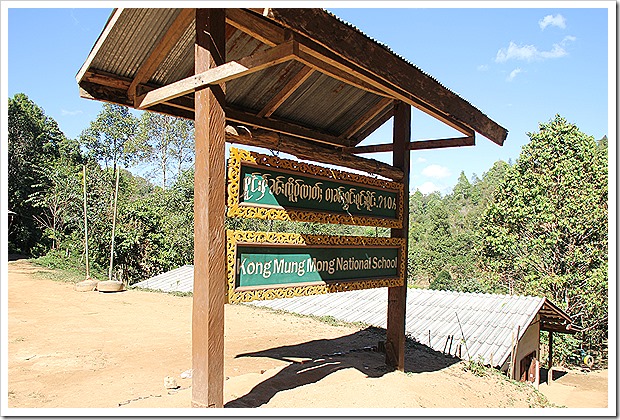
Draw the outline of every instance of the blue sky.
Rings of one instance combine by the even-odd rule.
[[[473,174],[480,176],[498,160],[516,160],[523,145],[528,142],[527,132],[537,131],[539,122],[546,122],[559,114],[576,124],[584,132],[597,138],[615,133],[615,101],[615,86],[609,86],[609,74],[615,79],[615,45],[610,46],[608,15],[610,7],[615,30],[615,1],[577,3],[565,2],[512,2],[510,8],[496,8],[500,3],[476,3],[476,8],[453,8],[454,3],[424,3],[425,8],[414,2],[389,3],[390,8],[348,8],[348,4],[373,6],[379,3],[337,3],[342,8],[330,7],[330,3],[312,3],[325,7],[408,60],[471,103],[510,132],[504,146],[500,147],[478,134],[476,147],[412,152],[412,190],[450,192],[462,170],[470,180]],[[3,2],[3,60],[3,100],[21,91],[44,109],[70,138],[77,138],[100,111],[102,103],[79,98],[75,75],[85,60],[111,13],[111,9],[92,8],[96,3],[62,3],[62,7],[46,8],[48,3]],[[454,130],[413,109],[412,140],[461,136]],[[391,123],[387,123],[362,144],[382,143],[391,140]],[[390,163],[390,154],[367,155]],[[105,2],[105,6],[125,6],[120,2]],[[129,3],[135,7],[144,7],[144,3]],[[89,8],[68,8],[74,5],[85,5]]]

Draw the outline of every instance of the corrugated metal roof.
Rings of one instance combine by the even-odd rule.
[[[493,366],[500,366],[509,358],[513,335],[520,325],[520,337],[533,320],[546,299],[538,297],[464,293],[418,289],[407,289],[406,334],[411,338],[438,351],[446,352],[464,359],[482,360],[489,365],[493,361]],[[386,329],[387,299],[387,288],[380,288],[321,295],[251,302],[255,306],[264,307],[307,315],[328,316],[347,322],[361,322]]]
[[[133,285],[135,287],[156,290],[160,290],[166,292],[193,292],[194,265],[186,265],[158,275]]]
[[[138,97],[144,89],[154,89],[194,75],[194,54],[195,18],[188,19],[182,9],[166,8],[127,8],[114,11],[77,77],[82,96],[135,107],[133,88],[138,88]],[[391,116],[393,106],[389,104],[375,115],[371,115],[383,97],[393,97],[379,87],[350,74],[344,69],[332,68],[331,58],[319,56],[318,63],[300,63],[305,59],[295,56],[293,64],[280,64],[226,82],[227,105],[256,117],[267,102],[286,86],[286,82],[296,74],[295,70],[307,65],[314,68],[316,72],[290,95],[269,118],[274,122],[293,123],[301,127],[330,135],[329,143],[345,147],[357,144]],[[471,127],[499,144],[503,143],[507,132],[466,101],[384,45],[363,34],[359,29],[324,11],[307,9],[299,16],[295,13],[288,17],[287,23],[296,22],[304,27],[298,18],[310,20],[328,16],[333,16],[346,34],[359,33],[368,41],[381,47],[380,54],[384,51],[406,65],[393,73],[406,75],[406,81],[417,77],[434,83],[430,92],[410,86],[405,94],[414,104],[447,123]],[[237,60],[270,48],[259,35],[252,36],[229,23],[226,29],[226,61]],[[286,35],[282,19],[288,15],[277,12],[296,9],[271,9],[273,13],[268,16],[258,16],[247,9],[231,19],[238,24],[252,26],[256,19],[278,37]],[[193,94],[189,93],[166,104],[153,105],[150,109],[186,118],[193,118]],[[159,58],[158,46],[163,39],[171,48]],[[380,78],[375,84],[400,84],[395,81],[388,82]],[[153,56],[155,64],[145,65]],[[292,130],[292,135],[306,135]],[[141,69],[147,70],[136,79]],[[445,103],[445,94],[452,98]],[[369,68],[370,75],[378,69]],[[361,65],[361,72],[368,71]],[[347,57],[348,49],[342,56]]]

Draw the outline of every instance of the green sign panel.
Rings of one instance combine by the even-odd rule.
[[[258,218],[270,220],[284,220],[305,222],[345,224],[402,228],[404,184],[318,166],[312,164],[277,158],[239,149],[231,148],[228,164],[228,217]]]
[[[299,209],[330,212],[358,216],[366,216],[397,219],[398,192],[367,186],[306,176],[278,170],[257,167],[241,164],[241,181],[242,185],[240,203],[261,206],[275,206],[287,209]]]
[[[235,270],[235,284],[236,288],[251,287],[260,287],[280,285],[292,285],[324,282],[347,281],[399,277],[399,259],[400,247],[319,247],[299,246],[239,245],[237,246]]]

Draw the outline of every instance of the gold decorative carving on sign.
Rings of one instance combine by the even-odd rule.
[[[409,204],[404,202],[403,184],[323,167],[307,163],[270,156],[231,147],[228,165],[227,205],[228,207],[227,216],[231,217],[252,218],[301,222],[310,222],[328,224],[344,224],[362,226],[374,226],[392,228],[402,228],[403,206]],[[240,204],[241,166],[242,162],[269,168],[293,171],[304,175],[315,176],[335,181],[343,181],[392,191],[397,193],[396,218],[378,217],[333,213],[316,210],[300,210],[244,205]]]
[[[323,294],[329,293],[372,288],[402,286],[404,282],[405,265],[407,261],[405,253],[405,239],[401,238],[368,237],[360,236],[341,236],[307,235],[292,233],[260,232],[247,231],[227,230],[227,303],[237,303],[258,300],[265,300]],[[249,290],[237,290],[235,282],[235,261],[237,244],[268,244],[301,245],[350,246],[396,246],[400,247],[398,265],[398,277],[359,280],[355,281],[338,281],[321,284],[316,284],[280,287],[276,286],[271,286]]]

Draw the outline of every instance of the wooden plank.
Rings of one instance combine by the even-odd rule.
[[[403,171],[403,186],[405,193],[403,213],[403,229],[391,229],[391,238],[405,238],[405,255],[408,255],[407,244],[409,220],[409,189],[410,155],[407,145],[410,141],[411,121],[411,106],[400,101],[395,107],[393,135],[394,139],[393,165]],[[386,364],[400,371],[404,371],[405,333],[406,300],[407,286],[407,266],[404,270],[404,282],[403,286],[388,287],[387,329],[386,340]]]
[[[354,134],[363,128],[366,124],[372,120],[379,114],[387,107],[392,104],[392,98],[383,98],[365,114],[361,117],[353,124],[342,134],[341,134],[340,138],[347,139],[351,138]]]
[[[197,90],[195,96],[195,149],[194,215],[195,219],[194,236],[194,277],[192,323],[192,407],[223,407],[224,365],[224,309],[226,285],[225,195],[226,185],[225,158],[225,116],[223,106],[225,99],[222,85]],[[196,9],[195,72],[201,73],[224,63],[225,57],[219,55],[225,53],[225,9]]]
[[[226,130],[226,141],[233,143],[259,147],[274,150],[282,151],[302,159],[364,171],[371,174],[376,174],[397,181],[403,180],[403,172],[399,169],[380,161],[364,158],[341,152],[337,148],[315,143],[269,130],[257,129],[250,130],[245,126],[227,125]]]
[[[265,69],[266,68],[289,60],[293,57],[295,46],[293,40],[272,48],[266,51],[257,53],[239,60],[226,63],[165,86],[147,93],[142,97],[137,98],[137,109],[145,109],[149,107],[189,93],[194,92],[198,89],[213,84],[218,84]]]
[[[103,31],[97,40],[93,48],[82,66],[78,72],[76,76],[76,80],[79,85],[83,78],[84,74],[88,71],[93,60],[95,56],[96,56],[109,35],[112,29],[122,14],[124,10],[123,8],[114,9]]]
[[[226,115],[229,120],[244,124],[275,131],[281,133],[338,147],[349,146],[349,141],[340,139],[334,135],[281,120],[261,118],[253,114],[230,107],[226,108]]]
[[[475,146],[475,136],[469,136],[467,137],[463,137],[428,140],[421,140],[408,143],[407,147],[410,150],[420,150],[444,148],[450,147]],[[380,144],[354,147],[344,149],[345,152],[356,154],[388,152],[393,150],[393,143]]]
[[[131,84],[128,91],[128,96],[135,101],[136,93],[137,84],[146,84],[156,71],[159,66],[170,52],[188,27],[193,21],[195,17],[195,9],[180,9],[179,13],[166,32],[153,49],[151,53],[137,71]]]
[[[125,78],[112,74],[106,72],[90,70],[85,72],[82,78],[81,82],[88,82],[118,89],[127,90],[130,85],[130,79]]]
[[[314,69],[307,67],[303,67],[275,96],[271,98],[263,108],[257,115],[257,117],[265,117],[269,118],[285,100],[291,96],[314,72]]]
[[[414,95],[423,102],[426,112],[430,111],[446,123],[455,121],[468,126],[501,146],[507,136],[507,130],[492,120],[459,96],[447,89],[438,82],[354,28],[345,25],[322,9],[309,9],[277,8],[270,10],[270,16],[280,25],[303,34],[329,49],[344,59],[364,69],[368,69],[388,85],[397,86]]]
[[[226,16],[226,22],[231,25],[266,44],[272,46],[278,45],[286,41],[286,37],[285,30],[259,15],[235,8],[228,8]]]

